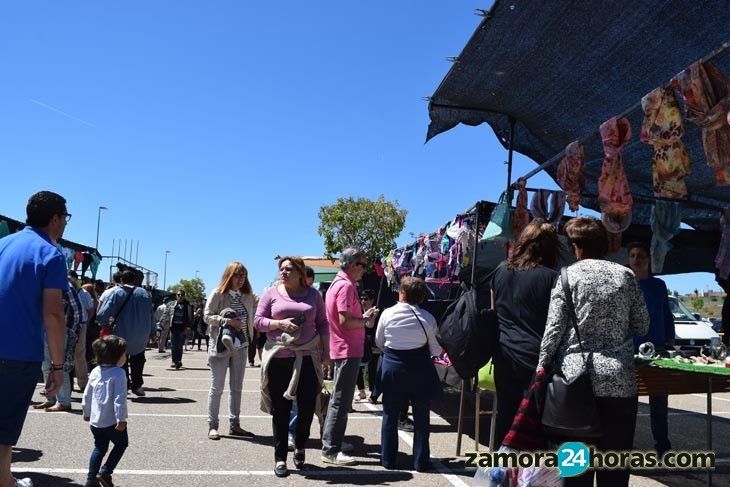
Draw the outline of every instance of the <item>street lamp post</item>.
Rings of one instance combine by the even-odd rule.
[[[197,270],[195,272],[195,276],[196,280],[198,277],[198,273],[201,271]]]
[[[108,210],[108,208],[104,206],[99,206],[98,209],[97,229],[96,234],[96,242],[95,247],[98,251],[99,239],[100,219],[100,215],[102,210]]]
[[[167,260],[168,254],[172,253],[170,252],[172,251],[166,250],[165,253],[164,273],[163,274],[163,290],[166,290],[166,278]]]

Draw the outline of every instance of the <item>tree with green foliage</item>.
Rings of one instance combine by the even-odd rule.
[[[176,292],[180,290],[184,290],[186,295],[187,300],[194,303],[203,301],[206,299],[204,282],[198,277],[191,279],[181,279],[179,283],[169,286],[167,291]]]
[[[704,306],[704,299],[699,297],[698,297],[691,299],[690,303],[693,309],[698,312],[702,310]]]
[[[381,194],[376,201],[364,198],[338,198],[334,204],[322,206],[318,214],[320,221],[317,233],[324,238],[325,256],[332,259],[348,246],[353,246],[361,249],[371,258],[387,255],[390,251],[396,247],[395,239],[404,228],[407,211],[399,208],[397,201],[387,201]]]

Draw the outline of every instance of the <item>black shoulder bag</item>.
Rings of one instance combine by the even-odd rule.
[[[542,422],[544,431],[550,436],[581,439],[598,438],[603,434],[592,385],[588,369],[588,365],[577,326],[577,318],[565,267],[561,271],[561,281],[569,311],[569,319],[575,331],[580,348],[585,368],[581,374],[569,381],[564,376],[561,370],[556,372],[552,375],[552,380],[547,386]]]

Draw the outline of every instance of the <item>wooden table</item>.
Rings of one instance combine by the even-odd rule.
[[[674,395],[683,394],[706,393],[707,397],[707,411],[706,415],[707,429],[706,439],[708,451],[712,451],[712,392],[730,392],[730,375],[716,375],[709,372],[681,370],[667,367],[661,367],[648,365],[637,367],[636,372],[639,396],[658,395]],[[708,470],[708,486],[712,485],[712,470]]]

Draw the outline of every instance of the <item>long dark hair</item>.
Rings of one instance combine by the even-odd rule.
[[[520,235],[507,261],[507,269],[519,271],[535,268],[540,265],[551,268],[556,267],[559,260],[562,244],[558,238],[557,229],[551,224],[542,219],[535,219],[527,225]]]

